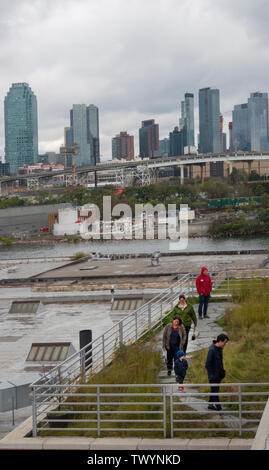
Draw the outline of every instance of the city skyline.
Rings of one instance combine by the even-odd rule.
[[[134,136],[130,136],[126,131],[121,131],[111,138],[111,148],[107,159],[113,159],[113,141],[122,134],[131,137],[133,149],[131,159],[137,157],[147,158],[148,151],[141,151],[141,133],[144,127],[152,124],[158,129],[155,137],[156,143],[152,149],[149,158],[166,155],[167,151],[163,148],[159,150],[159,145],[163,145],[163,141],[168,141],[169,155],[185,154],[189,148],[190,153],[216,153],[228,150],[234,151],[239,150],[269,150],[268,92],[252,92],[248,98],[248,104],[235,105],[232,114],[232,122],[228,122],[229,140],[229,146],[227,140],[227,132],[223,132],[223,117],[220,104],[220,89],[209,87],[198,90],[199,111],[198,129],[195,128],[193,117],[193,101],[195,94],[188,92],[184,94],[185,101],[181,101],[181,114],[179,118],[179,125],[170,130],[167,136],[160,138],[159,125],[154,119],[142,121],[141,126],[138,130],[138,138],[139,152],[135,155],[134,148]],[[68,165],[72,165],[72,153],[67,151],[64,146],[71,146],[76,142],[83,151],[82,159],[79,151],[76,152],[75,161],[75,166],[86,166],[101,161],[99,151],[100,147],[99,132],[99,109],[96,105],[73,104],[70,114],[70,124],[63,128],[63,143],[56,151],[52,150],[42,153],[36,151],[32,152],[40,158],[45,154],[59,154]],[[247,133],[248,145],[243,145],[237,135],[246,126],[242,111],[252,106],[252,118],[248,117],[246,133]],[[11,85],[5,99],[5,102],[11,91],[18,89],[25,85],[34,99],[36,109],[38,100],[27,83],[16,83]],[[207,125],[207,131],[203,130],[204,136],[201,144],[201,130],[205,127],[204,122],[210,120],[212,129]],[[32,157],[20,162],[30,164],[38,160]],[[38,147],[38,129],[36,129],[36,147]],[[195,147],[189,145],[195,140]],[[230,124],[232,124],[233,129],[230,133]],[[37,115],[35,121],[37,128]],[[257,148],[254,146],[259,142]],[[264,143],[260,145],[260,140]],[[206,111],[204,102],[207,106]],[[152,135],[150,140],[154,139]]]
[[[3,0],[0,6],[2,37],[0,56],[1,69],[0,88],[3,103],[4,96],[11,83],[22,81],[29,83],[38,98],[39,110],[39,152],[57,151],[64,142],[63,130],[68,124],[69,110],[73,103],[94,103],[99,107],[100,123],[101,160],[111,156],[111,138],[123,129],[135,138],[135,155],[139,153],[138,127],[143,120],[154,119],[160,125],[160,139],[167,137],[174,127],[178,125],[180,114],[180,104],[186,92],[194,92],[195,140],[197,145],[198,117],[198,89],[208,86],[217,87],[221,92],[221,110],[224,120],[224,131],[228,136],[228,124],[231,119],[234,105],[246,102],[252,91],[267,91],[268,85],[268,2],[263,0],[254,3],[249,0],[242,1],[184,0],[180,2],[174,0],[142,2],[138,0],[126,3],[121,0],[61,1],[19,0],[11,3]],[[4,149],[3,105],[0,114],[0,154]],[[154,23],[150,20],[153,6],[154,10]],[[91,60],[85,60],[89,49]]]

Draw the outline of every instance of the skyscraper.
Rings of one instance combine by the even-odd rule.
[[[184,134],[184,147],[187,147],[187,152],[190,153],[195,144],[194,135],[194,95],[191,93],[184,93],[185,100],[181,102],[181,117],[179,120],[179,131],[183,130]]]
[[[134,158],[134,136],[130,136],[127,132],[120,132],[120,134],[115,136],[112,140],[112,159],[120,159],[133,160]]]
[[[232,151],[233,147],[233,122],[231,121],[228,126],[229,132],[229,151]]]
[[[184,131],[179,129],[178,127],[175,127],[173,131],[169,133],[169,141],[170,145],[169,156],[175,156],[184,155]]]
[[[139,130],[139,138],[140,158],[154,158],[154,151],[159,150],[159,125],[155,124],[155,120],[146,120],[142,122],[142,126]]]
[[[218,153],[221,151],[220,132],[220,95],[218,89],[208,87],[199,90],[199,121],[200,141],[199,148],[201,153]]]
[[[72,144],[78,144],[80,148],[75,160],[75,166],[83,166],[94,165],[100,161],[99,138],[99,123],[98,108],[93,105],[86,106],[85,104],[74,104],[72,109],[70,112],[70,127],[71,129],[70,134],[72,137]]]
[[[92,154],[94,163],[96,163],[100,162],[100,151],[99,130],[99,111],[98,109],[95,105],[91,104],[87,107],[88,111],[89,135],[89,138],[91,142],[92,148]]]
[[[161,156],[169,156],[170,148],[170,143],[169,138],[166,138],[159,140],[159,152]]]
[[[256,93],[251,93],[250,97],[248,100],[249,122],[250,142],[251,150],[269,150],[269,131],[268,108],[268,93],[254,92]]]
[[[248,105],[249,104],[245,103],[243,104],[235,105],[232,114],[232,143],[231,150],[234,151],[240,150],[245,151],[249,151],[251,146],[250,139],[249,114]]]
[[[18,173],[18,168],[25,164],[31,164],[37,161],[38,153],[38,129],[37,106],[37,99],[33,92],[27,83],[14,83],[10,88],[5,98],[4,105],[5,135],[5,147],[6,161],[10,166],[10,174]]]
[[[246,151],[256,151],[269,150],[269,133],[268,110],[268,94],[266,93],[256,92],[251,94],[247,103],[236,105],[234,107],[232,118],[233,118],[232,125],[232,150],[235,151],[239,150]]]

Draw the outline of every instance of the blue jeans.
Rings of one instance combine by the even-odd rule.
[[[210,294],[208,295],[200,294],[199,297],[199,303],[198,312],[200,319],[203,315],[204,317],[207,313],[208,304],[210,299]]]

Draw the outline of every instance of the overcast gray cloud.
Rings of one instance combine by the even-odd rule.
[[[111,138],[122,129],[135,135],[136,151],[138,151],[138,129],[143,119],[154,118],[160,125],[160,138],[165,137],[178,123],[180,102],[187,90],[195,94],[196,124],[198,115],[198,89],[205,86],[215,86],[221,90],[221,109],[227,126],[234,104],[245,102],[252,91],[268,91],[269,75],[268,61],[269,51],[268,27],[269,13],[267,0],[151,0],[15,0],[11,2],[0,0],[0,62],[1,66],[0,85],[2,106],[0,114],[0,149],[2,154],[4,146],[3,100],[10,86],[14,82],[26,81],[36,94],[38,101],[39,131],[39,151],[58,150],[63,140],[63,127],[69,124],[69,110],[74,103],[93,103],[99,107],[100,121],[101,152],[104,158],[111,158]]]

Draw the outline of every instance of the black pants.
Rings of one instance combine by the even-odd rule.
[[[184,380],[184,377],[176,375],[178,376],[176,376],[176,380],[179,384],[183,384]]]
[[[199,296],[199,303],[198,312],[200,319],[203,315],[204,317],[207,313],[207,310],[210,297],[210,294],[206,296],[207,295],[201,294]]]
[[[186,339],[185,343],[183,347],[183,351],[186,353],[188,342],[189,330],[190,332],[191,326],[185,326],[186,335]]]
[[[177,347],[170,347],[170,349],[167,349],[167,369],[168,371],[172,371],[173,369],[173,361],[177,360],[176,359],[176,354],[179,348]]]
[[[215,403],[219,404],[219,386],[215,385],[216,386],[211,386],[210,391],[210,393],[215,394],[209,396],[209,403]],[[209,382],[212,383],[218,383],[218,381],[210,380],[209,378]]]

